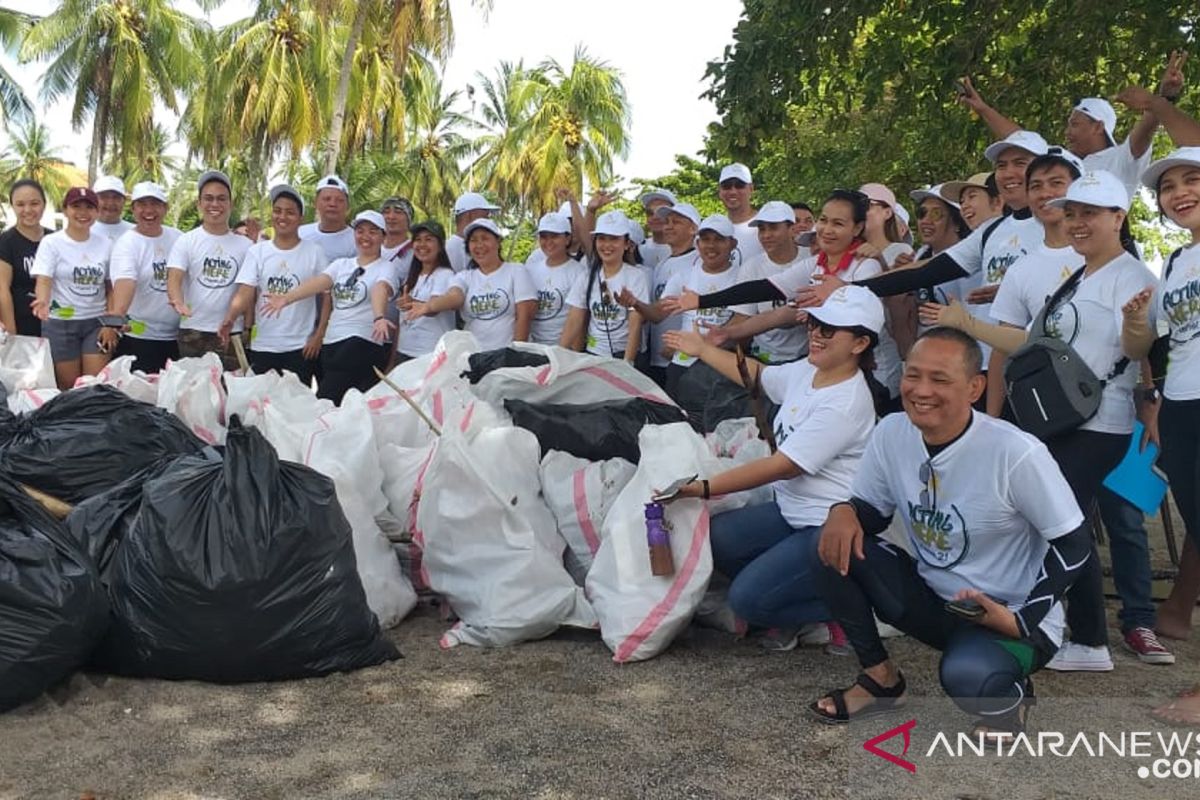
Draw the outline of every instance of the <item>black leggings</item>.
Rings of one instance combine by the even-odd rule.
[[[1200,399],[1177,401],[1164,399],[1159,415],[1159,423],[1162,447],[1159,463],[1167,474],[1173,495],[1187,533],[1195,547],[1200,551]]]
[[[1085,519],[1090,515],[1103,480],[1122,459],[1128,447],[1130,437],[1126,435],[1077,430],[1049,440],[1046,444],[1072,490]],[[1088,646],[1108,646],[1108,631],[1103,586],[1103,573],[1098,549],[1093,538],[1091,556],[1067,594],[1067,619],[1071,641]]]
[[[281,374],[286,371],[293,372],[305,387],[311,385],[316,360],[309,360],[304,357],[303,350],[298,350],[286,352],[269,352],[252,350],[249,354],[249,362],[253,371],[259,375],[273,369]]]
[[[841,624],[864,670],[884,662],[890,657],[878,633],[875,616],[943,653],[939,668],[939,679],[944,691],[962,710],[974,715],[997,715],[1012,712],[1031,691],[1030,675],[1045,665],[1055,651],[1055,645],[1038,630],[1036,639],[1012,639],[946,611],[944,599],[937,595],[919,575],[916,563],[907,553],[877,537],[867,536],[863,546],[865,559],[851,557],[849,574],[843,577],[835,569],[823,568],[818,573],[819,588],[833,617]]]
[[[339,404],[347,390],[354,388],[364,392],[378,382],[373,368],[384,369],[388,355],[388,345],[380,344],[353,336],[338,342],[323,345],[320,354],[320,363],[323,373],[319,383],[317,396]]]
[[[113,357],[132,355],[135,359],[131,368],[150,374],[157,373],[164,369],[168,360],[176,360],[180,359],[178,344],[175,339],[167,340],[158,340],[142,339],[127,335],[121,337]]]

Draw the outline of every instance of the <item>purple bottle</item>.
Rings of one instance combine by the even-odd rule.
[[[664,508],[662,504],[657,502],[652,502],[645,505],[645,521],[651,568],[652,574],[656,576],[670,576],[676,573],[670,544],[669,531],[664,518]]]

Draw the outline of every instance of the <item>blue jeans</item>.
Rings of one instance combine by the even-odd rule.
[[[710,522],[711,542],[715,568],[731,580],[729,602],[737,616],[754,625],[763,627],[794,628],[832,618],[822,598],[815,577],[821,566],[816,557],[815,539],[820,535],[820,526],[793,529],[783,517],[777,505],[772,502],[739,509],[714,516]]]
[[[1137,627],[1154,628],[1157,614],[1152,599],[1152,577],[1147,533],[1144,526],[1144,516],[1142,511],[1103,486],[1097,494],[1101,519],[1108,534],[1114,584],[1122,605],[1118,614],[1122,633]]]

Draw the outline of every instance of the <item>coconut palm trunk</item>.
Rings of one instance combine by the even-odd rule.
[[[335,173],[340,149],[351,77],[355,54],[371,4],[366,0],[362,0],[358,4],[347,38],[334,99],[333,112],[325,162],[326,174]]]

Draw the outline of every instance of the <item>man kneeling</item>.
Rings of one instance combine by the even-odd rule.
[[[939,671],[942,687],[961,708],[981,718],[976,732],[1000,735],[1022,731],[1033,696],[1030,675],[1048,662],[1063,641],[1064,615],[1060,601],[1090,554],[1089,534],[1071,490],[1045,446],[1034,437],[1005,422],[971,410],[985,388],[978,343],[958,330],[937,327],[926,332],[910,350],[900,388],[905,413],[886,416],[873,432],[851,489],[852,500],[831,507],[819,541],[821,592],[832,615],[841,624],[864,670],[852,686],[833,691],[808,707],[820,721],[837,724],[895,708],[905,703],[906,682],[881,642],[875,616],[943,653]],[[913,556],[880,538],[898,508]]]

